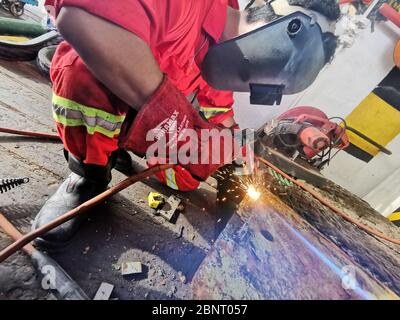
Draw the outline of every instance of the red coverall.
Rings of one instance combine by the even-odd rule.
[[[180,91],[187,97],[196,92],[199,110],[210,122],[221,123],[225,118],[233,116],[233,93],[213,89],[202,79],[199,67],[210,45],[218,43],[224,29],[228,4],[238,10],[238,0],[127,0],[123,1],[93,0],[46,0],[45,6],[54,6],[56,16],[62,6],[72,6],[81,8],[95,15],[113,22],[138,36],[148,44],[163,73],[167,74]],[[51,78],[53,85],[53,115],[57,125],[57,129],[66,149],[86,164],[106,165],[112,152],[118,150],[118,141],[121,128],[130,107],[111,92],[92,75],[74,49],[64,41],[58,48],[52,61]],[[186,191],[194,189],[200,184],[183,169],[161,173],[160,179],[173,189]]]

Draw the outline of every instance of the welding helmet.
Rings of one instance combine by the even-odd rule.
[[[270,3],[276,14],[281,17],[255,30],[237,37],[215,45],[210,48],[202,64],[202,75],[206,82],[215,89],[239,92],[251,92],[250,99],[252,104],[262,104],[267,105],[280,104],[282,95],[294,94],[302,91],[312,84],[321,70],[328,61],[324,46],[324,34],[329,33],[334,34],[335,23],[317,12],[298,6],[291,6],[287,4],[287,0],[276,0]]]

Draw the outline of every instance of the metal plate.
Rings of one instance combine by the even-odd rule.
[[[110,297],[114,288],[114,286],[110,284],[103,282],[99,288],[93,300],[108,300]]]
[[[143,272],[142,268],[142,264],[139,262],[123,262],[121,266],[121,274],[124,276],[129,275],[140,274]]]
[[[178,212],[178,208],[181,202],[181,200],[175,196],[171,195],[168,199],[163,207],[163,208],[158,211],[159,215],[161,216],[165,219],[170,222],[172,222],[176,216],[177,212]]]

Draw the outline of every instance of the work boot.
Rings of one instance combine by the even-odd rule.
[[[72,172],[61,185],[56,192],[44,205],[36,217],[32,226],[33,229],[37,229],[54,220],[92,198],[105,191],[111,179],[111,169],[115,160],[109,162],[108,166],[86,165],[84,164],[71,155],[69,155],[68,160],[69,167]],[[36,239],[34,243],[43,249],[51,251],[60,249],[66,245],[76,233],[82,223],[87,219],[87,215],[79,215],[73,219],[48,232],[40,238]]]
[[[125,150],[124,149],[120,149],[115,152],[116,158],[114,169],[122,173],[127,175],[131,175],[135,173],[135,171],[130,154]]]

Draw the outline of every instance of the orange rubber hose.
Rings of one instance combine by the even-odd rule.
[[[32,137],[37,138],[41,138],[55,140],[61,141],[60,137],[57,135],[48,134],[44,133],[41,133],[26,131],[19,130],[6,128],[1,128],[0,126],[0,132],[3,133],[13,134],[18,135]]]
[[[165,164],[152,167],[135,175],[131,176],[97,196],[89,200],[77,207],[45,225],[37,229],[32,231],[16,241],[0,252],[0,263],[35,239],[41,236],[47,232],[85,212],[89,209],[113,195],[127,188],[131,185],[135,183],[151,176],[160,171],[166,170],[175,167],[171,164]]]

